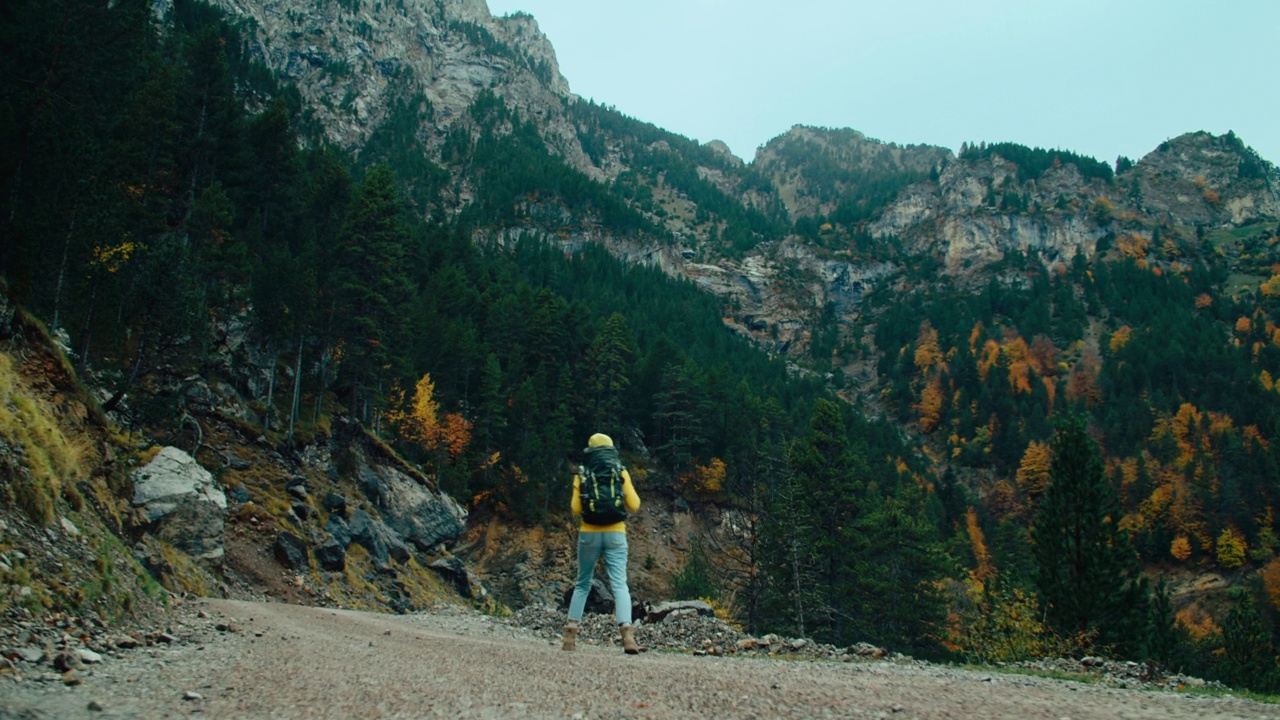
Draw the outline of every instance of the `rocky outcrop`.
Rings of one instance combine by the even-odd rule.
[[[453,542],[465,528],[467,511],[448,495],[431,489],[415,478],[395,467],[362,462],[356,468],[357,483],[378,511],[384,523],[405,541],[426,552],[433,552],[439,544]],[[357,514],[360,510],[352,513],[351,524],[352,535],[357,535]]]
[[[1186,134],[1165,142],[1138,161],[1132,169],[1117,178],[1117,185],[1125,197],[1145,214],[1184,225],[1238,225],[1262,218],[1280,217],[1280,180],[1273,169],[1231,133],[1221,136],[1199,132]]]
[[[481,91],[491,90],[543,126],[549,144],[573,166],[596,174],[563,111],[563,101],[570,96],[568,82],[561,76],[554,50],[533,17],[522,12],[505,17],[492,17],[484,0],[408,0],[392,3],[349,3],[332,0],[303,4],[292,0],[214,0],[230,17],[245,21],[252,34],[251,51],[255,58],[298,87],[333,142],[356,152],[396,103],[419,92],[428,104],[421,133],[435,143],[459,120]]]
[[[156,457],[135,474],[133,505],[139,508],[157,537],[198,558],[215,559],[223,556],[223,536],[227,507],[227,497],[210,473],[185,452],[175,447],[164,447]]]

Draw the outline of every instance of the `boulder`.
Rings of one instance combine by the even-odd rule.
[[[351,540],[367,549],[378,566],[386,566],[389,557],[401,563],[407,562],[410,556],[409,548],[398,533],[381,521],[373,519],[368,513],[362,510],[354,510],[350,524]]]
[[[281,564],[290,569],[302,569],[309,566],[306,543],[302,538],[287,532],[279,533],[273,546],[274,555]]]
[[[486,596],[487,592],[477,577],[471,572],[460,558],[451,556],[438,559],[432,562],[429,567],[440,575],[454,586],[462,597],[470,599],[479,599]]]
[[[467,511],[446,494],[434,491],[409,475],[394,468],[360,462],[356,474],[357,483],[372,503],[378,507],[383,522],[407,542],[425,552],[431,552],[441,543],[448,543],[456,539],[465,529]]]
[[[220,558],[223,554],[223,534],[228,504],[226,495],[211,474],[186,452],[174,447],[165,447],[152,461],[135,473],[133,505],[141,509],[157,537],[196,557],[208,559]]]
[[[690,600],[688,601],[677,601],[662,603],[649,609],[646,614],[644,620],[646,624],[658,623],[673,614],[684,615],[700,615],[714,618],[714,608],[707,603],[699,600]]]
[[[340,544],[336,539],[330,539],[314,548],[315,559],[322,569],[329,572],[341,572],[345,570],[345,544]]]
[[[584,611],[585,613],[613,615],[615,606],[615,599],[604,581],[599,578],[594,578],[587,599]],[[563,595],[563,607],[568,608],[571,602],[574,589],[571,585]]]
[[[346,497],[337,493],[329,492],[323,500],[323,506],[329,513],[345,518],[347,514],[347,507],[348,505]]]
[[[350,543],[352,539],[352,535],[351,530],[347,522],[340,516],[335,514],[331,514],[325,524],[324,531],[338,544],[345,549]]]

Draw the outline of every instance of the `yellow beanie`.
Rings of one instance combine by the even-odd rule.
[[[607,435],[600,433],[596,433],[589,438],[588,445],[590,447],[606,446],[613,447],[613,440]]]

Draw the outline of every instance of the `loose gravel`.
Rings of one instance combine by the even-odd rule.
[[[145,636],[135,647],[107,649],[100,661],[71,668],[72,682],[45,661],[12,660],[0,679],[0,718],[455,718],[695,718],[1028,718],[1033,719],[1280,718],[1280,707],[1231,697],[1086,683],[933,665],[898,656],[834,649],[795,640],[750,638],[712,618],[686,613],[641,627],[637,637],[655,649],[634,657],[620,652],[610,618],[589,616],[577,652],[561,652],[558,631],[565,617],[553,608],[528,608],[510,618],[494,618],[456,607],[403,616],[245,601],[203,600],[182,607],[156,639]],[[67,636],[64,649],[73,648],[77,639]]]

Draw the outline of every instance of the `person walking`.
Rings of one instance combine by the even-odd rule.
[[[576,649],[576,641],[598,558],[603,553],[611,589],[615,600],[615,617],[619,627],[624,651],[628,654],[638,654],[642,649],[635,640],[631,617],[631,599],[627,581],[628,548],[625,523],[626,513],[639,511],[640,502],[629,473],[622,463],[610,437],[597,432],[589,438],[584,461],[573,478],[572,512],[581,517],[578,539],[578,574],[569,609],[569,621],[564,630],[562,649],[569,651]]]

